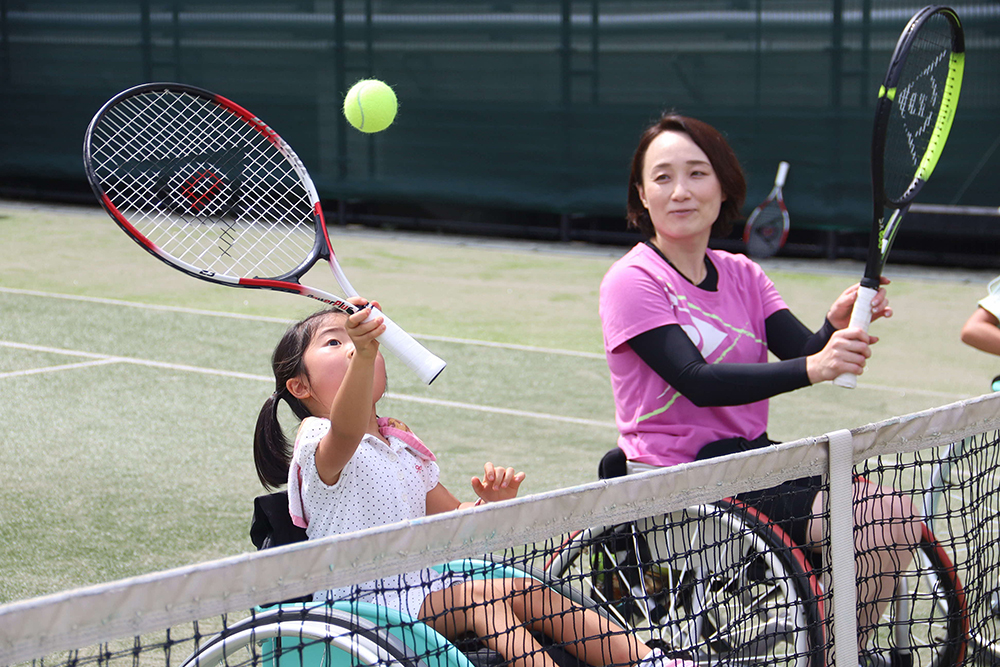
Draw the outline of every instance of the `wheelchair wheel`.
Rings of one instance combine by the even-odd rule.
[[[769,526],[758,512],[737,501],[722,501],[628,524],[585,530],[573,536],[551,557],[546,567],[550,576],[577,587],[611,614],[620,625],[637,630],[642,641],[676,655],[685,655],[701,664],[794,665],[798,667],[822,667],[825,653],[824,620],[818,585],[799,548],[777,527]]]
[[[890,667],[952,667],[964,661],[969,625],[965,596],[955,568],[944,550],[925,525],[920,545],[912,563],[897,584],[893,602],[887,608],[869,643],[870,649],[864,653],[869,665]]]
[[[984,617],[976,629],[970,633],[970,644],[979,663],[991,667],[1000,666],[1000,587],[993,587],[988,593],[987,603],[982,613]]]
[[[292,610],[275,608],[259,611],[250,618],[235,624],[210,640],[183,663],[183,667],[203,667],[249,665],[271,667],[303,667],[307,665],[342,666],[366,665],[392,667],[428,667],[399,638],[369,621],[350,613],[325,606],[315,606]]]

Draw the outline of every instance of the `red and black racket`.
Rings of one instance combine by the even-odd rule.
[[[149,83],[125,90],[108,101],[92,119],[84,139],[84,163],[89,182],[105,209],[124,231],[152,255],[190,276],[227,286],[275,290],[307,296],[352,314],[360,309],[341,298],[298,282],[319,260],[326,259],[344,295],[356,296],[332,249],[319,198],[309,174],[290,146],[268,125],[232,101],[199,88],[175,83]],[[387,328],[378,340],[429,384],[446,365],[383,314]]]
[[[755,259],[762,259],[770,257],[777,253],[784,245],[790,229],[790,218],[783,199],[783,190],[789,167],[789,162],[780,161],[773,188],[765,200],[750,214],[744,229],[744,242],[748,254]]]

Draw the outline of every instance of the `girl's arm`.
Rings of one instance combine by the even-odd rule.
[[[347,370],[331,404],[329,413],[330,429],[318,445],[316,453],[316,465],[320,478],[325,484],[332,485],[338,481],[340,473],[353,456],[365,434],[370,431],[376,418],[373,397],[374,376],[379,344],[376,339],[385,329],[382,318],[377,317],[371,321],[365,321],[369,313],[366,308],[347,318],[346,329],[354,348],[349,358]],[[353,298],[349,300],[356,305],[367,305],[365,299]]]
[[[1000,356],[1000,319],[982,307],[978,307],[962,328],[961,335],[962,342],[982,351]]]

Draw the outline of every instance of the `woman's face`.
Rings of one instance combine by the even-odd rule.
[[[658,243],[675,243],[689,241],[707,242],[725,197],[720,183],[706,154],[686,133],[665,130],[650,143],[644,158],[641,183],[638,187],[640,199],[648,212],[656,234],[655,239]]]

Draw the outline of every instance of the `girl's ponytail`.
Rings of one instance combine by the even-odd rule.
[[[292,449],[279,423],[277,412],[281,396],[276,391],[264,403],[258,416],[255,430],[253,451],[257,475],[265,489],[276,489],[286,483],[292,454]]]
[[[254,434],[254,458],[257,474],[265,489],[275,489],[285,485],[293,453],[293,447],[286,437],[278,419],[278,409],[280,400],[284,399],[298,419],[305,419],[311,415],[305,405],[287,390],[286,383],[290,379],[307,373],[303,363],[303,356],[318,325],[326,315],[341,312],[336,310],[322,310],[290,327],[279,342],[272,356],[272,369],[274,373],[276,390],[264,403],[259,413]]]

